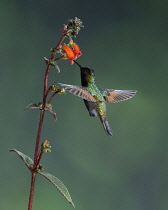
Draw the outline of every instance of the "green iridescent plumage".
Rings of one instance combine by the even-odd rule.
[[[113,135],[112,130],[108,122],[106,115],[106,102],[114,103],[126,100],[132,98],[136,93],[136,91],[125,90],[121,90],[105,89],[103,90],[98,88],[95,83],[95,74],[94,70],[91,69],[86,67],[83,67],[80,65],[75,61],[74,62],[80,67],[81,73],[81,82],[82,86],[77,86],[65,84],[60,84],[64,89],[72,93],[73,94],[78,96],[84,99],[84,102],[88,111],[90,115],[90,116],[94,116],[99,117],[99,118],[102,123],[105,130],[107,134],[111,136]]]

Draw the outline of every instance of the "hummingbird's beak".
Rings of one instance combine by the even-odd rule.
[[[82,66],[74,60],[73,60],[81,69],[82,67]]]

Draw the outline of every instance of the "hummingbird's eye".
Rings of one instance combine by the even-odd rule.
[[[88,74],[89,73],[87,68],[85,68],[84,70],[83,68],[83,73]]]

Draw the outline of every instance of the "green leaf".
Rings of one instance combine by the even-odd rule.
[[[58,72],[59,73],[60,73],[60,69],[58,65],[56,64],[55,63],[55,67]]]
[[[45,110],[50,112],[54,118],[54,121],[58,120],[57,119],[56,113],[51,109],[47,108],[45,108]]]
[[[40,101],[38,104],[34,103],[32,103],[27,106],[26,106],[24,110],[26,110],[37,109],[42,110],[43,105],[42,104]],[[50,104],[46,104],[45,110],[50,112],[54,118],[54,121],[58,120],[57,119],[56,113],[52,110],[52,105]]]
[[[24,110],[35,109],[39,109],[40,108],[40,104],[33,103],[29,104],[28,106],[26,106]]]
[[[18,155],[22,160],[26,166],[30,169],[33,167],[34,161],[32,159],[21,152],[14,149],[9,150],[15,152],[18,154]]]
[[[37,172],[43,176],[53,184],[60,192],[67,200],[71,205],[75,208],[75,207],[74,203],[73,203],[70,195],[66,187],[65,186],[59,179],[45,171],[39,171]]]
[[[37,170],[37,173],[42,175],[43,176],[53,184],[67,200],[75,209],[75,206],[67,189],[63,183],[56,177],[52,175],[45,171],[39,170]],[[34,162],[32,159],[21,152],[14,149],[9,150],[15,152],[18,154],[18,155],[22,160],[26,166],[30,169],[32,169]]]

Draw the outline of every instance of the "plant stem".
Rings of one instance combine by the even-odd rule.
[[[31,180],[31,184],[29,197],[28,210],[32,210],[32,206],[33,202],[34,192],[36,177],[36,170],[41,158],[41,155],[39,155],[39,147],[41,136],[42,129],[44,117],[45,111],[46,99],[49,92],[48,91],[48,79],[49,73],[51,66],[50,62],[49,62],[46,67],[46,70],[44,78],[43,98],[43,106],[41,111],[40,112],[40,117],[39,122],[36,139],[36,142],[34,154],[34,163],[33,168],[31,172],[32,173]],[[49,56],[49,61],[53,60],[54,57],[57,52],[57,50],[60,46],[64,39],[65,39],[66,35],[62,35],[61,39],[60,40],[56,46],[54,53],[53,51],[50,57]]]
[[[41,134],[44,117],[45,109],[45,104],[47,95],[48,79],[48,75],[50,67],[51,66],[47,65],[44,81],[44,85],[43,102],[43,108],[40,112],[40,117],[38,129],[37,133],[35,149],[34,156],[34,163],[32,173],[31,182],[31,186],[30,190],[29,199],[28,210],[32,210],[32,206],[34,194],[34,190],[36,177],[36,173],[34,171],[36,170],[37,166],[39,163],[40,159],[37,157],[39,157],[38,154],[39,147]]]
[[[61,39],[60,40],[56,46],[55,49],[57,50],[60,46],[63,41],[67,36],[68,35],[62,35]],[[52,53],[49,59],[50,60],[52,60],[54,57],[56,53],[56,51]]]
[[[51,66],[52,65],[48,64],[46,70],[44,81],[44,85],[43,96],[43,106],[45,106],[46,99],[47,95],[48,83],[48,79],[49,71]]]
[[[40,117],[38,129],[37,133],[36,142],[35,150],[34,155],[34,164],[33,168],[36,169],[37,166],[39,161],[38,158],[38,153],[40,141],[41,134],[42,128],[44,117],[45,110],[44,109],[40,111]]]
[[[52,99],[54,98],[56,94],[58,94],[56,91],[55,94],[54,92],[48,101],[47,104],[50,104]]]
[[[34,172],[32,172],[31,184],[30,193],[29,199],[28,210],[32,210],[33,199],[34,195],[34,190],[36,177],[36,173]]]

